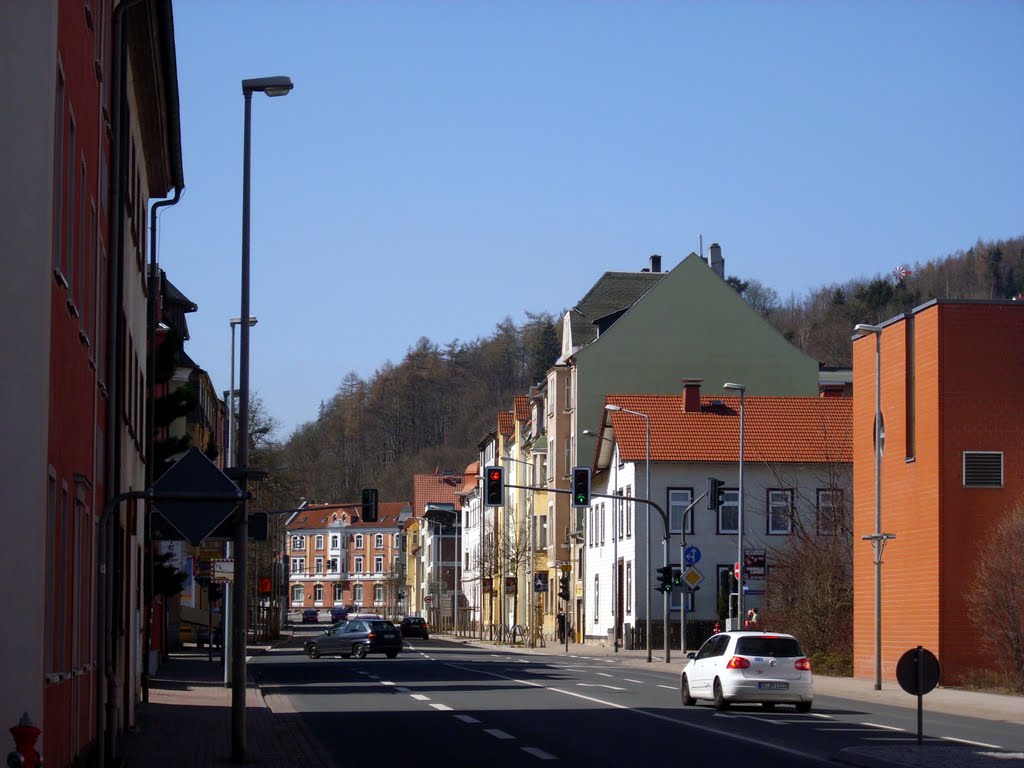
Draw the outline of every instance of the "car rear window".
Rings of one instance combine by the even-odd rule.
[[[738,638],[736,649],[737,655],[750,656],[773,657],[779,658],[803,656],[799,643],[795,638],[776,637],[766,637],[749,636]]]
[[[392,623],[385,621],[379,621],[375,620],[369,622],[373,631],[382,631],[388,629],[394,629],[394,625]]]
[[[424,619],[420,618],[408,618],[403,621],[409,624],[422,624]]]

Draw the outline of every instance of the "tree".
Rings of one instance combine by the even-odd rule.
[[[993,659],[999,659],[998,668],[1009,686],[1017,693],[1024,693],[1024,581],[1014,576],[1024,568],[1024,496],[998,520],[978,547],[974,577],[965,596],[970,617],[978,628],[977,637]]]

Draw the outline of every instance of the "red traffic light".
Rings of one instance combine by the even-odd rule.
[[[496,468],[492,468],[489,472],[488,479],[492,481],[499,481],[501,478],[501,471]]]

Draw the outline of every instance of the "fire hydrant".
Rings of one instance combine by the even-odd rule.
[[[16,744],[16,750],[7,755],[7,765],[11,768],[40,768],[42,764],[42,756],[35,750],[35,745],[41,732],[39,728],[35,726],[26,711],[23,715],[18,724],[10,728]]]

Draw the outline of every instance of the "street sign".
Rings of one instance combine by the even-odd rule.
[[[156,495],[189,494],[226,497],[222,500],[162,500],[154,497],[153,503],[169,524],[180,533],[180,537],[197,546],[221,524],[234,510],[240,501],[240,489],[197,448],[191,448],[154,483],[150,490]]]
[[[259,594],[263,595],[270,594],[272,590],[271,578],[264,577],[259,579],[258,586],[258,590]]]
[[[535,573],[534,584],[534,589],[535,593],[546,593],[548,589],[549,574],[545,571]]]
[[[905,652],[900,658],[897,664],[896,671],[897,680],[903,690],[913,695],[924,695],[933,690],[937,684],[940,674],[940,666],[938,660],[931,651],[918,646]]]
[[[701,555],[700,549],[694,546],[689,546],[684,549],[683,559],[686,565],[690,566],[694,565],[700,561]]]
[[[682,581],[687,584],[689,589],[695,589],[700,584],[703,579],[702,575],[695,567],[688,567],[682,574]]]
[[[738,561],[734,565],[734,578],[738,581],[740,577],[740,565]]]
[[[220,560],[214,560],[212,564],[212,580],[216,582],[221,582],[232,583],[234,579],[234,561],[229,559],[224,559]]]

